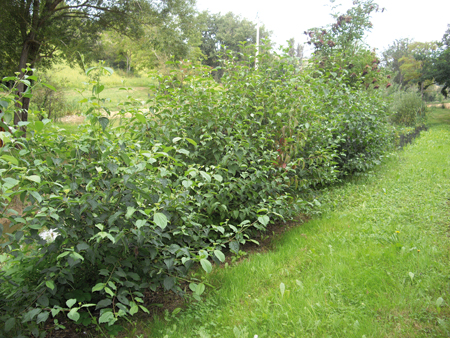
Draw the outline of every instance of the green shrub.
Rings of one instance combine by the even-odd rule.
[[[196,262],[209,273],[212,262],[221,263],[227,250],[238,254],[241,245],[250,240],[255,231],[263,231],[270,221],[287,219],[308,208],[305,196],[313,189],[336,181],[340,176],[371,168],[380,160],[389,138],[384,106],[377,92],[351,88],[336,74],[310,69],[302,72],[281,57],[262,59],[257,71],[247,64],[240,64],[228,58],[220,85],[213,81],[208,69],[198,69],[189,64],[175,63],[171,75],[159,77],[149,113],[132,104],[124,105],[122,123],[113,125],[109,123],[109,112],[100,96],[105,86],[99,82],[101,73],[112,73],[111,69],[101,66],[89,69],[88,73],[99,71],[93,83],[92,96],[84,100],[92,105],[86,114],[89,123],[75,135],[64,136],[47,120],[23,123],[28,127],[29,138],[10,138],[0,150],[1,218],[8,218],[12,226],[21,226],[3,245],[3,269],[0,273],[0,297],[6,301],[0,304],[0,317],[5,335],[37,332],[41,323],[63,314],[79,324],[107,324],[110,331],[118,319],[144,311],[144,292],[160,290],[183,293],[179,282],[187,280],[198,299],[205,285],[189,276],[189,270]],[[16,196],[29,205],[21,215],[15,214],[7,205]],[[51,243],[42,239],[39,234],[47,229],[59,234]]]
[[[393,96],[391,110],[392,110],[391,121],[395,124],[412,127],[424,124],[426,121],[426,116],[427,108],[425,103],[422,99],[417,93],[409,91],[404,92],[402,91],[397,91]]]

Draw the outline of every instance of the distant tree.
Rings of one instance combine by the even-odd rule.
[[[242,42],[246,42],[245,46],[254,47],[256,43],[256,24],[248,20],[230,12],[224,15],[218,14],[211,14],[207,12],[203,12],[199,17],[199,21],[201,25],[202,38],[200,48],[205,57],[204,64],[214,68],[219,66],[219,59],[221,54],[226,51],[242,52]],[[263,25],[260,28],[260,41],[269,38],[271,34]]]
[[[450,25],[448,25],[448,28],[443,37],[440,43],[438,48],[431,59],[428,63],[425,69],[423,79],[433,79],[437,84],[442,85],[441,93],[447,98],[450,85]]]
[[[2,63],[0,76],[4,76],[16,71],[21,72],[28,63],[34,66],[39,64],[41,68],[49,65],[58,56],[74,60],[76,50],[87,51],[97,42],[100,32],[107,29],[114,29],[128,36],[137,36],[140,32],[140,26],[144,12],[146,18],[151,17],[154,24],[159,24],[183,3],[193,4],[195,0],[170,0],[166,1],[152,0],[112,0],[108,1],[98,0],[26,0],[22,1],[10,0],[0,0],[0,7],[2,11],[0,18],[0,25],[2,32],[0,36],[0,44]],[[28,119],[29,98],[21,96],[21,101],[14,117],[14,124]],[[25,85],[21,84],[18,88],[19,96],[26,90]]]
[[[438,45],[434,42],[413,42],[408,45],[408,53],[399,59],[400,70],[403,74],[404,84],[417,84],[421,94],[423,97],[423,92],[434,82],[426,76],[426,72],[432,61],[432,56]]]
[[[408,47],[413,41],[405,37],[405,39],[398,39],[393,42],[387,49],[382,52],[382,56],[381,61],[382,65],[394,74],[392,80],[393,82],[403,86],[409,81],[405,80],[405,75],[400,68],[401,64],[400,59],[408,55],[409,53]]]
[[[297,45],[294,38],[290,38],[292,39],[288,40],[289,46],[290,47],[289,50],[288,54],[289,56],[298,58],[300,60],[304,59],[303,58],[304,46],[299,44],[298,42]]]

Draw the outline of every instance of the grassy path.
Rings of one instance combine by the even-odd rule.
[[[290,231],[276,241],[274,251],[262,254],[257,254],[230,268],[218,268],[206,279],[218,289],[209,293],[202,301],[175,315],[167,314],[165,319],[159,319],[141,326],[143,337],[260,337],[450,337],[450,258],[449,251],[450,201],[450,127],[434,119],[431,129],[403,151],[390,157],[372,177],[352,181],[324,192],[323,216]],[[435,114],[441,114],[440,121],[450,120],[450,110],[440,110]]]

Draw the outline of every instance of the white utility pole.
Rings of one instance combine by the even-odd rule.
[[[260,23],[258,13],[257,14],[256,18],[257,22],[257,29],[256,46],[256,50],[255,65],[255,69],[258,69],[258,61],[259,49],[260,31]]]

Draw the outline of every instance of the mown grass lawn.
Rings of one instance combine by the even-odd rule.
[[[195,301],[179,313],[169,313],[150,322],[142,321],[133,324],[124,336],[136,337],[284,337],[445,337],[450,335],[449,310],[450,299],[449,240],[450,212],[450,129],[450,110],[433,109],[430,120],[431,129],[402,151],[393,154],[371,175],[353,179],[324,191],[320,198],[322,202],[322,215],[294,228],[276,240],[270,252],[252,254],[237,264],[215,267],[212,274],[204,276],[206,282],[213,285],[200,303]]]

